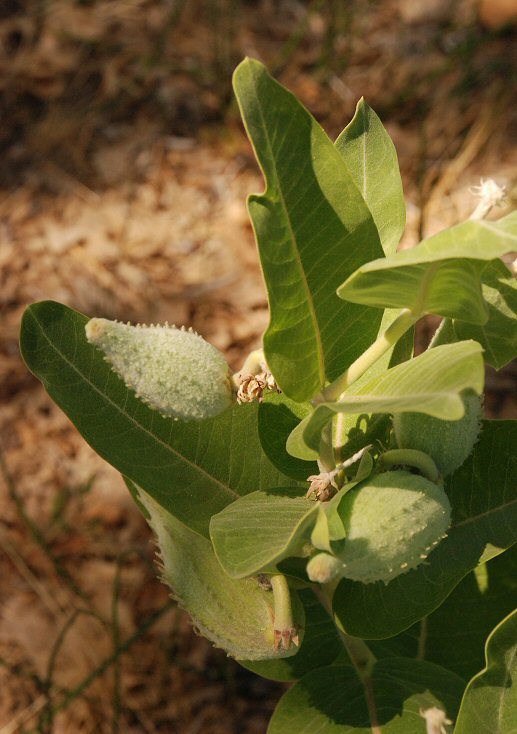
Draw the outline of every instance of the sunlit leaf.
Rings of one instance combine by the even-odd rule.
[[[447,420],[454,420],[462,417],[464,409],[461,393],[469,388],[481,395],[484,381],[484,366],[481,346],[472,340],[434,348],[413,359],[396,366],[367,382],[354,394],[345,394],[339,402],[321,404],[294,429],[287,442],[287,450],[294,456],[307,459],[315,457],[319,444],[321,430],[333,415],[340,413],[383,413],[420,412]]]
[[[234,88],[244,122],[266,181],[265,194],[250,196],[248,204],[257,240],[270,306],[270,322],[264,337],[264,349],[267,361],[278,383],[287,396],[299,402],[309,399],[322,388],[326,381],[336,377],[375,339],[381,316],[379,311],[343,303],[335,295],[337,286],[362,264],[383,254],[375,224],[356,184],[341,156],[321,127],[293,95],[271,78],[263,65],[248,58],[238,66],[234,76]]]
[[[280,561],[290,556],[299,555],[304,545],[308,542],[317,510],[317,503],[306,498],[299,488],[292,489],[284,488],[257,491],[246,496],[229,505],[221,512],[213,516],[210,525],[210,535],[217,556],[226,573],[235,578],[242,578],[274,566]]]
[[[163,417],[142,403],[105,362],[101,352],[86,341],[84,327],[88,318],[56,302],[46,301],[30,306],[26,311],[22,322],[21,347],[23,356],[30,370],[41,380],[50,396],[69,417],[86,440],[98,454],[151,495],[157,502],[191,528],[207,537],[210,517],[240,496],[263,487],[293,485],[293,480],[283,476],[274,468],[262,451],[257,432],[257,404],[237,406],[212,420],[186,423]]]
[[[378,231],[386,256],[395,252],[404,230],[406,212],[402,184],[396,150],[390,137],[376,114],[362,98],[357,105],[354,117],[339,136],[335,143],[371,212]]]
[[[484,421],[480,439],[471,457],[446,482],[446,489],[452,508],[452,523],[447,536],[429,555],[425,564],[396,578],[387,585],[380,582],[367,585],[345,579],[340,582],[334,598],[334,611],[344,629],[350,634],[367,639],[390,637],[397,634],[432,612],[441,604],[466,574],[479,564],[494,557],[517,541],[517,460],[514,449],[517,444],[517,421]]]
[[[455,734],[514,734],[517,729],[517,609],[503,620],[493,631],[488,639],[486,649],[486,668],[471,680],[465,692],[455,730]]]
[[[496,221],[467,221],[443,231],[424,241],[419,246],[364,264],[338,288],[338,296],[355,303],[381,307],[409,308],[417,315],[432,313],[476,324],[484,324],[488,318],[488,308],[482,296],[481,285],[482,273],[487,261],[493,260],[517,248],[517,212]]]
[[[429,663],[401,658],[391,658],[379,661],[375,664],[371,677],[366,683],[360,679],[353,667],[346,665],[334,665],[312,671],[295,684],[281,699],[274,713],[267,734],[373,734],[426,734],[427,728],[422,713],[432,708],[439,708],[450,721],[455,718],[465,684],[459,677],[440,667]]]

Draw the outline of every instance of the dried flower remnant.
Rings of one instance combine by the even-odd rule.
[[[506,188],[497,184],[494,179],[484,179],[482,178],[479,185],[470,187],[470,192],[481,199],[470,218],[472,220],[480,220],[485,218],[493,207],[499,207],[503,206],[506,199]]]
[[[436,707],[432,707],[426,710],[420,709],[419,713],[421,717],[425,719],[427,734],[448,734],[446,727],[446,725],[452,725],[452,721],[448,719],[444,711]]]
[[[243,377],[240,374],[238,378],[240,383],[237,392],[237,402],[240,404],[248,403],[256,401],[263,402],[263,393],[267,390],[279,393],[280,391],[276,383],[272,374],[268,371],[264,371],[256,375],[248,374]]]
[[[335,474],[335,472],[323,472],[318,475],[312,475],[307,478],[307,481],[311,483],[305,497],[309,498],[312,496],[321,501],[327,501],[335,494],[336,489],[332,484]]]

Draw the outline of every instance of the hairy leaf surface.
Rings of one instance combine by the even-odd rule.
[[[72,421],[85,439],[98,454],[151,495],[157,502],[191,528],[207,537],[210,517],[240,496],[263,487],[289,485],[294,483],[279,473],[264,455],[257,436],[257,405],[238,406],[209,421],[184,423],[163,417],[142,403],[105,362],[101,352],[86,341],[84,329],[87,317],[51,300],[31,305],[26,311],[22,323],[21,348],[27,366],[41,380],[50,396]]]
[[[516,326],[517,312],[517,280],[501,261],[496,260],[485,265],[482,275],[482,289],[483,297],[488,307],[488,319],[484,325],[477,325],[455,320],[454,329],[456,336],[460,339],[474,339],[482,345],[485,351],[484,355],[486,362],[498,370],[517,357],[517,330]]]
[[[379,118],[362,98],[357,105],[354,117],[335,141],[335,145],[343,157],[346,164],[373,216],[385,254],[389,255],[395,252],[404,230],[406,212],[401,178],[395,146]]]
[[[416,315],[432,313],[476,324],[483,324],[487,321],[489,313],[481,292],[481,278],[486,262],[517,249],[517,212],[496,221],[467,221],[443,231],[424,241],[419,246],[364,264],[338,288],[338,296],[351,302],[380,307],[410,308]]]
[[[310,672],[294,685],[281,699],[274,713],[268,730],[268,734],[382,734],[426,734],[426,723],[420,712],[435,707],[442,709],[450,720],[455,718],[465,683],[451,672],[429,663],[401,658],[392,658],[376,662],[367,691],[352,666],[346,665],[333,665]]]
[[[465,692],[455,730],[455,734],[514,734],[517,730],[517,610],[515,610],[496,627],[488,638],[486,649],[486,668],[471,680]]]
[[[306,498],[299,488],[282,488],[256,491],[229,505],[221,512],[212,517],[210,525],[210,533],[215,552],[222,566],[228,575],[234,578],[242,578],[266,569],[271,569],[280,561],[290,556],[297,556],[309,539],[311,530],[316,518],[317,503]]]
[[[249,197],[248,205],[256,236],[270,304],[270,322],[264,337],[264,349],[267,361],[278,383],[287,396],[299,402],[309,399],[328,381],[338,376],[375,338],[381,317],[380,311],[342,303],[335,295],[337,286],[362,264],[383,254],[376,227],[366,203],[340,154],[321,127],[293,95],[271,78],[264,66],[248,58],[238,66],[234,76],[234,88],[246,129],[253,145],[266,182],[265,193]]]
[[[387,585],[380,582],[367,585],[343,579],[338,586],[334,599],[334,611],[344,629],[350,634],[368,639],[389,637],[399,633],[430,613],[441,604],[465,575],[479,564],[499,554],[517,541],[517,487],[515,481],[517,466],[514,448],[517,443],[517,421],[484,421],[481,436],[472,456],[446,482],[446,489],[452,508],[452,523],[447,536],[429,555],[425,564],[396,578]]]
[[[484,381],[484,366],[481,346],[472,340],[440,346],[428,351],[413,359],[396,366],[363,384],[355,394],[345,394],[340,402],[321,404],[295,428],[288,438],[287,449],[293,456],[309,459],[316,456],[322,429],[332,416],[339,413],[382,413],[421,412],[441,419],[454,420],[463,417],[464,407],[461,392],[469,388],[481,395]]]

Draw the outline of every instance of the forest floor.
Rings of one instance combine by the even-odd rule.
[[[430,2],[418,18],[404,0],[380,2],[167,2],[159,0],[29,3],[13,1],[0,11],[0,89],[5,121],[0,137],[4,160],[0,177],[0,607],[0,732],[170,734],[264,734],[272,709],[285,686],[254,677],[194,633],[186,616],[169,601],[166,588],[156,580],[152,537],[116,472],[95,455],[21,362],[17,342],[21,315],[27,303],[51,297],[91,315],[148,323],[165,321],[192,326],[222,351],[235,369],[257,344],[267,323],[267,302],[245,204],[246,194],[263,189],[261,178],[230,97],[231,68],[246,54],[261,58],[297,94],[334,137],[351,117],[361,94],[380,115],[398,148],[409,218],[402,246],[411,247],[423,237],[467,217],[477,203],[469,188],[490,176],[508,189],[508,208],[516,201],[517,148],[511,142],[512,32],[488,30],[479,23],[473,2]],[[516,416],[514,369],[488,375],[487,412],[498,417]]]

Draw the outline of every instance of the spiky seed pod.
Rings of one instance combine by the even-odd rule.
[[[465,414],[461,419],[453,421],[442,420],[420,413],[403,413],[395,415],[393,419],[393,424],[397,445],[401,448],[414,449],[422,451],[430,455],[444,478],[461,466],[471,453],[480,433],[482,410],[481,398],[474,394],[464,395]]]
[[[86,324],[86,334],[88,341],[101,349],[114,370],[143,402],[166,416],[188,421],[205,419],[216,416],[232,404],[231,377],[228,366],[222,354],[195,332],[168,326],[133,326],[95,317]]]
[[[403,471],[390,471],[366,480],[345,495],[338,509],[346,532],[343,552],[339,556],[342,566],[340,575],[364,583],[383,581],[387,583],[399,575],[419,566],[444,536],[450,523],[451,507],[443,487],[420,476]]]

